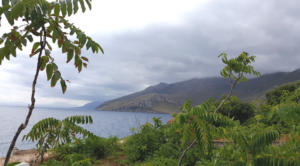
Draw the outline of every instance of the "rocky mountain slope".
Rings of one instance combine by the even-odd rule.
[[[98,107],[97,110],[127,111],[151,112],[170,113],[179,111],[180,107],[187,99],[191,99],[193,104],[200,104],[208,98],[213,97],[219,99],[224,94],[228,93],[230,86],[228,80],[216,77],[211,78],[191,79],[189,80],[170,84],[162,83],[149,87],[142,91],[125,96],[109,101],[105,102]],[[250,100],[264,97],[265,92],[273,88],[282,84],[295,81],[300,80],[300,69],[292,72],[280,72],[262,75],[261,77],[249,79],[249,81],[240,83],[233,92],[233,94],[239,97],[243,100]]]

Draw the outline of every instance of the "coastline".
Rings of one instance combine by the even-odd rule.
[[[9,161],[10,162],[22,162],[33,163],[36,159],[38,155],[38,153],[36,149],[32,149],[20,150],[16,149],[18,150],[14,150],[12,155]],[[0,165],[3,165],[5,160],[5,157],[0,157]],[[46,161],[50,156],[50,154],[49,153],[45,153],[44,157]]]

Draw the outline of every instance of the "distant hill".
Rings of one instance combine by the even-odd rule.
[[[95,101],[88,103],[80,107],[76,107],[76,109],[85,110],[94,110],[100,105],[104,102],[101,101]]]
[[[229,81],[219,77],[212,77],[210,78],[197,78],[175,83],[168,84],[166,83],[161,83],[149,87],[144,90],[106,102],[97,107],[97,110],[127,111],[146,112],[151,112],[170,113],[179,111],[180,107],[187,99],[191,99],[193,104],[200,104],[207,99],[211,97],[219,99],[224,94],[228,93],[230,86]],[[282,84],[295,81],[300,80],[300,69],[290,72],[278,72],[270,74],[265,74],[258,78],[252,78],[247,82],[243,82],[238,85],[232,93],[244,100],[248,101],[253,99],[264,98],[265,92],[273,88]]]

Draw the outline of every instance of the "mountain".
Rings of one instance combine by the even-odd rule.
[[[104,102],[101,101],[95,101],[88,103],[80,107],[75,108],[77,109],[84,110],[94,110],[100,105]]]
[[[193,104],[200,104],[207,99],[211,97],[219,99],[224,94],[228,93],[230,86],[230,84],[228,80],[218,77],[212,77],[210,78],[197,78],[175,83],[168,84],[166,83],[161,83],[149,87],[144,90],[106,102],[97,107],[97,110],[127,111],[170,113],[178,111],[183,103],[190,98]],[[253,99],[264,98],[265,92],[273,88],[282,84],[295,81],[300,80],[300,69],[290,72],[279,72],[263,75],[258,78],[252,78],[247,81],[249,82],[242,82],[236,86],[232,94],[239,97],[243,100],[248,101]]]

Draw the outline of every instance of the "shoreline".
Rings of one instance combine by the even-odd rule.
[[[36,149],[27,149],[21,150],[18,149],[14,150],[10,159],[9,162],[22,162],[33,163],[36,159],[38,155],[38,153]],[[5,155],[4,157],[0,157],[0,165],[3,165],[5,160]],[[46,153],[44,156],[45,160],[46,159],[50,157],[49,153]]]

